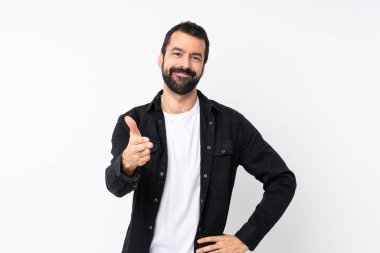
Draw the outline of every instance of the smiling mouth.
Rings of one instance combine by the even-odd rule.
[[[191,76],[185,73],[181,72],[175,72],[174,74],[179,77],[186,78],[192,77]]]

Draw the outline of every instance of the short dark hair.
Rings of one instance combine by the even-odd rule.
[[[164,41],[161,50],[161,54],[165,55],[167,47],[170,41],[170,39],[173,33],[177,31],[180,31],[197,38],[204,40],[206,45],[205,53],[204,58],[204,64],[206,63],[208,59],[209,49],[209,42],[206,31],[200,26],[192,22],[188,21],[186,22],[182,22],[179,24],[173,27],[166,33]]]

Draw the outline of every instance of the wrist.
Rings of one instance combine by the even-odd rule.
[[[243,253],[249,250],[249,248],[243,243],[240,248],[242,253]]]
[[[122,159],[122,163],[120,164],[122,164],[121,169],[124,174],[130,177],[132,177],[134,174],[137,167],[138,166],[132,166],[126,162]]]

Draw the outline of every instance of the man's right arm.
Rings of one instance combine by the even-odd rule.
[[[112,137],[112,148],[111,152],[113,156],[111,163],[106,169],[105,173],[105,177],[107,189],[117,197],[121,197],[135,189],[139,182],[140,174],[140,166],[144,165],[150,158],[150,148],[154,147],[147,137],[142,137],[135,121],[131,117],[122,115],[119,118],[114,130]]]

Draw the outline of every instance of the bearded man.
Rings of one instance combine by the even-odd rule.
[[[265,141],[257,130],[242,114],[231,108],[209,99],[196,88],[203,74],[209,51],[209,41],[205,30],[197,24],[190,22],[184,22],[175,26],[167,32],[158,61],[164,81],[163,87],[150,103],[133,108],[119,117],[112,136],[112,162],[106,169],[106,184],[109,191],[119,197],[133,192],[132,214],[122,253],[191,253],[195,252],[240,253],[255,249],[259,243],[284,213],[292,199],[296,188],[296,178],[275,150]],[[245,224],[233,235],[223,234],[226,222],[237,169],[239,165],[263,184],[264,191],[263,198]]]

